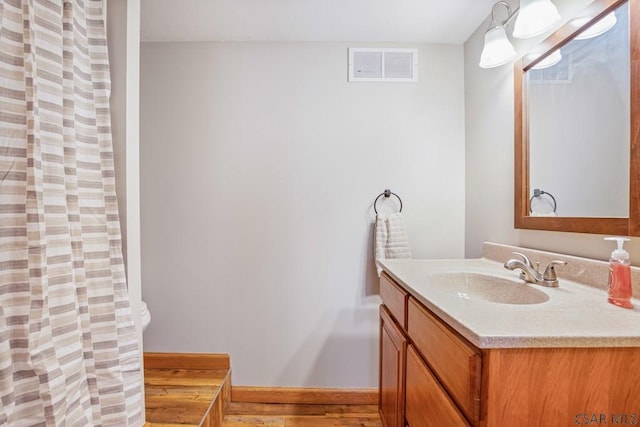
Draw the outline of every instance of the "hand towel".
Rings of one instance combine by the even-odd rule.
[[[374,243],[375,249],[375,259],[382,259],[411,258],[411,253],[408,239],[403,219],[401,213],[394,213],[392,214],[377,214],[375,228],[375,239]],[[378,276],[382,273],[382,268],[376,264]]]

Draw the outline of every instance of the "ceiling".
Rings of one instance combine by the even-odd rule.
[[[141,13],[142,41],[307,41],[330,42],[351,41],[364,42],[463,43],[488,16],[494,0],[143,0]]]

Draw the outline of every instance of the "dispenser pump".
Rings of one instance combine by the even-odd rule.
[[[629,253],[623,248],[624,242],[631,240],[629,238],[621,237],[607,237],[603,240],[613,241],[617,241],[617,248],[611,254],[611,259],[625,260],[629,260]]]

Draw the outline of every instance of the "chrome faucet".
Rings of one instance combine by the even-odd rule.
[[[523,259],[511,259],[505,262],[504,267],[510,270],[521,269],[520,278],[527,282],[548,287],[559,287],[557,276],[556,277],[555,265],[566,265],[566,261],[556,260],[551,261],[546,267],[543,273],[539,273],[539,262],[534,266],[529,258],[525,255],[516,251],[514,254],[519,256]]]

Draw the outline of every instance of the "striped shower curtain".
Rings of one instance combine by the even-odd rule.
[[[102,0],[0,0],[0,425],[19,426],[121,426],[142,424],[141,366],[126,288],[115,187],[109,104],[110,79]]]

